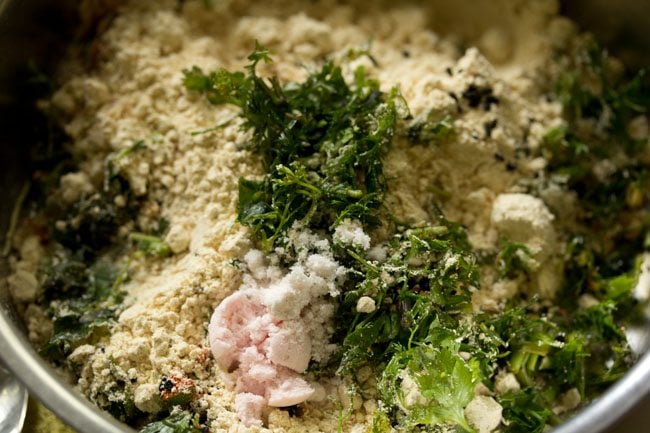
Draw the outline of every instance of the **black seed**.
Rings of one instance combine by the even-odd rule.
[[[499,101],[499,100],[496,96],[490,95],[485,98],[485,99],[483,103],[483,107],[485,111],[489,111],[491,107],[491,105],[498,105]]]
[[[159,391],[162,392],[168,392],[172,391],[174,387],[174,383],[169,379],[167,377],[163,377],[161,380],[159,387]]]
[[[471,108],[476,108],[481,106],[488,112],[492,104],[499,104],[499,99],[493,95],[493,91],[491,87],[480,87],[472,84],[463,92],[462,97],[467,100],[468,104]]]
[[[303,410],[301,406],[297,405],[293,405],[293,406],[286,407],[285,409],[288,413],[290,417],[298,417],[302,416],[303,412]]]
[[[503,155],[500,153],[498,152],[494,154],[494,156],[495,160],[503,162],[505,159]]]
[[[482,90],[478,87],[472,84],[463,92],[462,97],[467,100],[470,107],[475,108],[479,106],[484,96],[485,96]]]
[[[454,92],[448,92],[449,96],[455,101],[457,109],[457,111],[459,114],[463,113],[463,109],[462,109],[461,105],[457,96]]]
[[[485,133],[486,138],[490,138],[494,129],[496,128],[498,123],[497,119],[494,119],[494,120],[487,122],[484,123],[484,127]]]

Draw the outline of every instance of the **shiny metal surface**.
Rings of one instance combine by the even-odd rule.
[[[62,44],[71,37],[70,28],[75,15],[71,12],[79,3],[72,0],[0,0],[0,140],[0,248],[4,243],[6,230],[14,202],[30,172],[28,156],[31,126],[28,121],[31,107],[20,93],[19,83],[21,67],[34,58],[44,70],[60,57]],[[63,381],[51,367],[41,359],[26,339],[24,329],[17,316],[8,294],[5,278],[8,268],[7,259],[0,257],[0,355],[10,370],[27,386],[31,393],[78,431],[89,433],[116,433],[133,431],[95,407]],[[555,429],[554,433],[624,433],[642,433],[650,431],[650,422],[639,421],[650,414],[650,399],[643,397],[650,395],[650,354],[646,354],[628,374],[600,398],[582,410],[567,422]],[[650,64],[650,0],[622,0],[615,2],[604,0],[568,0],[563,3],[563,11],[610,44],[619,45],[619,50],[612,50],[634,64]],[[650,336],[647,328],[639,331],[635,338],[640,346],[647,349],[650,343]],[[636,410],[629,411],[641,402]]]
[[[71,426],[80,432],[93,433],[116,433],[133,432],[131,430],[91,404],[80,394],[76,392],[59,378],[56,372],[39,357],[26,340],[23,332],[10,317],[14,315],[4,307],[0,316],[0,354],[7,366],[27,387],[32,395],[36,397]],[[0,291],[6,292],[6,287],[0,286]]]
[[[27,407],[27,403],[28,395],[26,390],[14,375],[0,366],[0,433],[20,433],[24,423]]]
[[[48,66],[60,59],[65,42],[72,37],[71,29],[75,28],[75,9],[80,2],[74,0],[0,0],[0,79],[0,251],[4,244],[7,229],[16,198],[31,172],[29,165],[29,147],[37,137],[31,119],[33,115],[33,101],[29,101],[29,95],[20,83],[25,81],[26,67],[32,60],[40,70],[48,72]],[[6,258],[0,256],[0,355],[6,366],[28,388],[30,393],[77,431],[87,433],[128,433],[134,431],[94,406],[59,377],[55,370],[42,360],[26,339],[24,328],[15,311],[7,290],[6,281],[8,266]]]

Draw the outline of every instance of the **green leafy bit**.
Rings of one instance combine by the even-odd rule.
[[[384,402],[396,402],[406,411],[407,416],[402,422],[405,426],[450,424],[459,426],[466,431],[474,431],[467,422],[464,415],[464,409],[474,396],[474,389],[478,381],[478,369],[476,360],[465,362],[458,353],[458,345],[451,344],[441,347],[436,347],[430,344],[422,344],[409,349],[397,351],[386,367],[379,383],[379,388]]]
[[[505,430],[507,433],[542,433],[545,429],[548,420],[554,417],[553,413],[539,391],[533,388],[525,388],[524,390],[508,393],[499,400],[503,408],[503,416],[509,422]]]
[[[478,285],[478,270],[474,256],[470,253],[464,231],[459,227],[441,218],[440,225],[408,230],[395,236],[388,245],[388,259],[382,264],[372,264],[355,253],[348,251],[350,267],[357,269],[356,274],[351,276],[342,301],[340,314],[343,323],[350,323],[344,334],[338,370],[342,372],[351,372],[368,363],[376,365],[389,359],[396,344],[405,346],[426,340],[432,331],[432,327],[439,326],[443,320],[449,328],[457,327],[459,318],[470,309],[470,289]],[[361,296],[371,296],[379,307],[371,314],[358,313],[354,307]]]
[[[142,428],[138,433],[204,433],[206,430],[200,424],[198,419],[199,417],[188,412],[181,412],[183,413],[171,415],[162,420],[151,423]]]
[[[124,148],[118,152],[110,154],[105,163],[105,182],[107,183],[116,177],[118,177],[121,170],[138,154],[148,149],[149,149],[144,140],[138,140],[129,146]]]
[[[264,79],[257,74],[256,68],[259,61],[270,62],[269,51],[256,44],[256,50],[248,57],[251,62],[246,73],[221,70],[207,74],[195,67],[185,71],[184,85],[190,90],[202,92],[212,104],[230,103],[240,107],[245,129],[253,131],[249,148],[263,157],[268,173],[261,181],[240,179],[239,221],[250,227],[266,247],[270,248],[296,220],[326,228],[345,218],[354,218],[366,223],[374,223],[386,188],[381,158],[394,135],[398,118],[407,109],[396,88],[387,93],[379,91],[379,84],[367,76],[362,66],[356,70],[351,85],[346,82],[341,68],[330,61],[319,70],[312,72],[304,82],[281,84],[276,78]]]
[[[418,121],[413,123],[407,130],[407,137],[412,141],[416,143],[437,143],[449,137],[453,132],[453,124],[451,116],[447,115],[435,121]]]
[[[382,410],[375,410],[373,415],[373,419],[371,433],[388,433],[392,431],[392,425],[389,416]]]
[[[168,257],[173,254],[169,245],[157,236],[149,235],[142,233],[135,232],[130,234],[130,238],[137,243],[139,249],[146,254],[162,258]]]
[[[80,200],[69,206],[62,206],[58,203],[51,203],[47,211],[54,221],[65,221],[63,227],[54,224],[51,229],[53,238],[64,247],[77,252],[86,261],[92,261],[112,244],[120,226],[133,219],[138,210],[139,205],[133,194],[127,181],[119,175],[115,175],[106,181],[102,191]],[[125,202],[124,206],[116,206],[115,199],[118,195],[123,197]]]
[[[623,373],[629,366],[631,359],[630,351],[624,334],[614,317],[615,305],[614,301],[604,301],[586,309],[580,310],[570,315],[563,315],[558,312],[553,315],[546,314],[542,315],[520,307],[511,308],[499,315],[479,317],[483,330],[499,347],[499,358],[524,386],[543,389],[549,396],[546,404],[551,405],[555,396],[572,388],[576,388],[584,400],[599,394],[604,388]]]
[[[48,342],[42,347],[41,352],[50,359],[56,361],[62,360],[81,344],[91,344],[107,334],[114,323],[114,318],[119,309],[123,295],[120,288],[128,277],[128,266],[118,267],[106,259],[99,259],[90,267],[63,252],[54,258],[44,271],[45,279],[43,285],[44,297],[50,300],[51,311],[53,318],[53,332]]]
[[[112,246],[120,226],[133,218],[138,206],[130,191],[128,183],[118,174],[106,180],[103,190],[89,197],[84,197],[73,205],[62,207],[57,203],[48,204],[47,212],[57,220],[65,221],[63,226],[53,224],[51,236],[56,242],[52,246],[47,260],[40,269],[41,291],[43,300],[49,304],[53,325],[52,337],[41,349],[43,354],[54,361],[60,362],[81,344],[93,344],[109,333],[116,315],[120,310],[123,297],[121,287],[128,277],[128,263],[120,264],[115,262],[116,248]],[[118,195],[125,197],[126,206],[116,206],[114,198]]]
[[[139,140],[135,142],[130,146],[125,148],[116,154],[112,159],[114,161],[119,161],[132,155],[144,150],[148,148],[144,141],[145,140]]]
[[[632,77],[622,76],[615,71],[606,51],[602,49],[592,42],[588,41],[577,48],[570,56],[570,60],[559,77],[556,86],[556,93],[563,104],[566,116],[570,123],[574,124],[583,119],[591,119],[602,122],[607,131],[614,136],[626,142],[627,150],[631,150],[635,148],[634,138],[630,136],[627,130],[628,122],[635,116],[641,113],[646,113],[650,104],[650,88],[645,70],[641,70]]]
[[[607,53],[591,42],[580,46],[567,56],[566,63],[558,79],[555,94],[563,104],[567,125],[548,131],[544,140],[544,155],[549,162],[550,173],[567,177],[569,188],[575,191],[580,199],[585,225],[609,232],[603,238],[615,238],[624,228],[615,223],[623,212],[639,212],[648,202],[649,179],[647,167],[636,162],[635,156],[645,148],[645,139],[641,139],[630,132],[630,124],[638,115],[646,115],[650,107],[650,81],[644,70],[631,77],[615,72]],[[598,171],[604,165],[609,168]]]
[[[497,269],[501,278],[515,278],[519,275],[527,272],[533,259],[530,250],[526,244],[501,240],[501,249],[496,258]]]

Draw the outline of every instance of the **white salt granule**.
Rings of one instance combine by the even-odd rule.
[[[360,313],[373,313],[376,309],[376,305],[375,300],[370,297],[366,296],[361,296],[357,302],[356,311]]]
[[[465,416],[469,424],[478,430],[479,433],[489,433],[495,430],[500,425],[502,418],[502,406],[492,398],[488,396],[479,395],[474,397],[467,406],[464,411]]]
[[[356,220],[344,219],[335,229],[333,236],[334,241],[347,245],[367,250],[370,248],[370,237],[364,232],[363,227],[360,222]]]

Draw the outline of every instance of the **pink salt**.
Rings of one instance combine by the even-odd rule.
[[[233,383],[237,394],[235,405],[236,412],[246,426],[261,425],[262,408],[266,405],[277,407],[291,406],[305,401],[314,395],[315,391],[299,374],[305,371],[308,365],[311,353],[311,342],[304,330],[304,325],[300,319],[283,321],[272,316],[261,302],[258,291],[254,290],[238,291],[227,298],[214,310],[208,329],[208,335],[212,352],[219,366],[230,372],[229,382]]]

